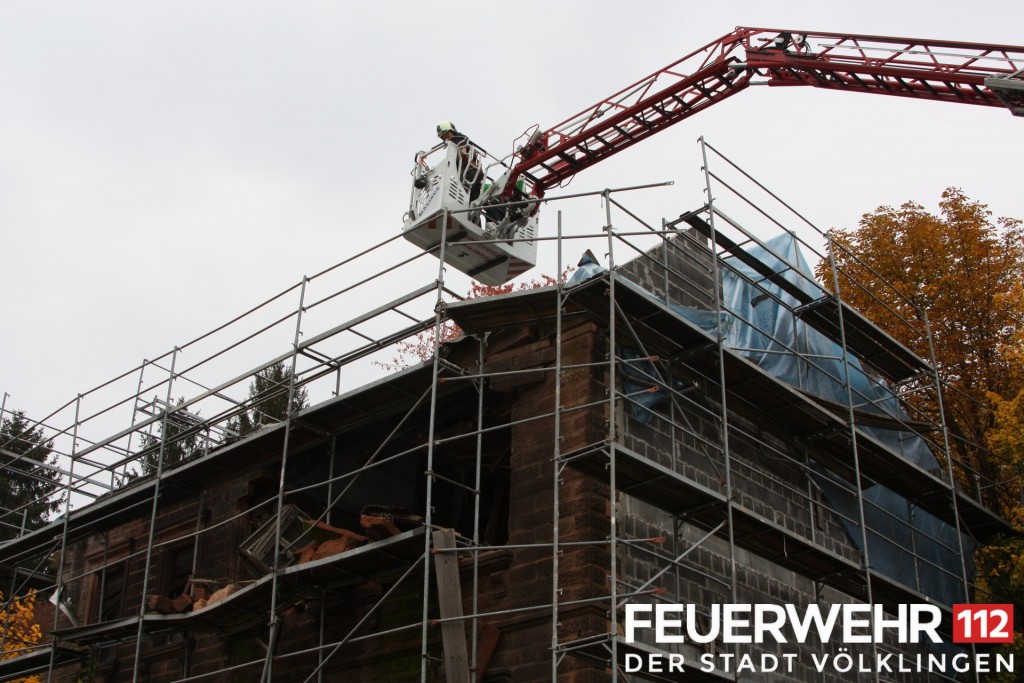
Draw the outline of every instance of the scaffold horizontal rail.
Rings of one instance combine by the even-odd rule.
[[[728,253],[789,295],[800,304],[793,311],[803,321],[837,343],[844,345],[856,356],[869,363],[891,379],[901,381],[931,369],[927,362],[846,304],[829,295],[814,298],[748,252],[727,236],[716,230],[695,211],[683,215],[679,218]],[[722,214],[716,211],[716,215],[729,220]]]
[[[58,670],[86,659],[89,655],[88,651],[78,650],[58,645],[49,644],[35,649],[28,653],[19,655],[0,661],[0,681],[6,681],[23,678],[46,671],[50,668],[51,657],[54,661],[54,670]]]
[[[929,372],[933,369],[926,361],[846,304],[837,300],[834,296],[824,296],[794,309],[796,316],[841,345],[845,341],[846,346],[859,358],[877,369],[892,380],[903,381],[924,372]]]
[[[615,472],[617,485],[624,492],[704,529],[713,529],[725,519],[727,501],[724,494],[709,489],[684,474],[666,468],[621,445],[607,443],[601,450],[589,450],[587,457],[575,458],[567,454],[569,466],[601,480],[607,479],[612,447],[615,452]],[[733,534],[735,544],[785,568],[814,579],[852,596],[866,600],[868,593],[863,568],[858,562],[842,556],[735,502],[732,506]],[[876,601],[897,604],[903,602],[927,602],[927,598],[915,590],[872,570],[871,575],[871,594]],[[620,477],[629,485],[628,490],[621,488]]]

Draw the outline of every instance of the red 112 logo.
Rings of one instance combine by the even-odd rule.
[[[1013,643],[1013,604],[954,604],[953,609],[953,643]]]

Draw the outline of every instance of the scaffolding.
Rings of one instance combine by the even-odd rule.
[[[34,423],[54,443],[63,511],[42,529],[23,528],[23,509],[1,511],[8,538],[0,546],[0,575],[8,599],[34,589],[57,605],[45,640],[0,663],[0,681],[36,673],[58,682],[88,670],[100,680],[199,681],[203,680],[320,681],[345,673],[356,680],[435,681],[566,680],[584,670],[603,680],[739,680],[722,644],[627,642],[621,630],[625,605],[638,602],[694,605],[705,628],[710,604],[747,602],[932,603],[948,615],[952,602],[991,602],[972,581],[972,547],[1011,526],[982,503],[988,483],[954,457],[947,430],[918,408],[943,399],[935,363],[886,334],[843,301],[840,280],[819,284],[781,244],[788,242],[836,269],[838,244],[714,147],[700,140],[706,202],[673,220],[646,222],[624,202],[630,187],[546,199],[576,224],[568,230],[559,211],[555,236],[529,238],[556,249],[556,269],[588,249],[604,255],[606,266],[548,286],[478,299],[463,298],[468,279],[443,267],[450,242],[414,256],[399,234],[302,281],[211,331],[86,392]],[[782,311],[787,332],[726,301],[725,281],[737,282]],[[682,673],[630,673],[629,657],[671,652],[711,666]],[[926,313],[897,316],[930,349]],[[774,355],[794,361],[797,375],[782,377],[756,359]],[[910,451],[922,444],[942,464],[938,469],[915,462]],[[429,358],[400,358],[412,339],[430,346]],[[760,349],[736,345],[738,329],[767,340]],[[802,343],[810,334],[836,345],[826,356]],[[282,366],[286,371],[257,393],[252,380]],[[815,392],[814,378],[838,387],[840,401]],[[900,575],[879,558],[898,545]],[[7,477],[20,457],[3,444]],[[827,653],[829,643],[808,643],[800,652]],[[812,680],[810,671],[799,667],[784,680]],[[900,410],[878,410],[879,390]],[[275,398],[288,407],[275,415],[263,408]],[[899,647],[886,643],[866,646],[871,653]],[[388,301],[364,312],[366,301]]]

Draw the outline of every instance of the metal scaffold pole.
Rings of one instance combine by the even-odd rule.
[[[282,545],[282,532],[281,528],[287,479],[287,468],[291,433],[294,416],[294,400],[298,369],[297,363],[302,333],[303,314],[305,310],[305,296],[309,278],[304,276],[300,287],[298,305],[295,313],[296,317],[284,422],[285,423],[279,481],[276,500],[275,537],[271,567],[272,573],[272,580],[270,610],[268,626],[270,633],[261,681],[268,683],[273,680],[273,666],[274,654],[280,632],[281,621],[278,612],[278,582],[281,569]]]
[[[847,341],[844,316],[837,265],[835,260],[833,240],[829,234],[827,250],[836,300],[840,303],[838,316],[840,344],[842,354],[843,384],[847,401],[846,406],[854,468],[854,486],[858,509],[858,519],[861,535],[863,569],[865,581],[866,601],[868,605],[874,605],[871,559],[868,542],[868,526],[866,520],[864,501],[864,481],[861,476],[860,462],[851,373],[851,359]],[[872,638],[871,645],[871,659],[877,658],[878,644]],[[880,673],[876,670],[872,676],[876,683],[880,682]],[[870,616],[868,621],[873,623],[874,617]]]
[[[11,581],[11,586],[9,591],[6,595],[2,605],[4,612],[4,621],[2,634],[0,634],[0,652],[7,652],[7,640],[12,608],[15,594],[17,589],[17,572],[12,570]],[[6,391],[0,398],[0,425],[2,425],[6,414],[6,402],[9,395]],[[8,445],[5,443],[0,446]]]
[[[474,381],[477,391],[477,411],[473,500],[473,524],[472,579],[470,628],[471,626],[469,674],[473,677],[478,677],[478,648],[480,623],[477,616],[479,611],[480,555],[481,536],[480,519],[482,489],[483,448],[485,397],[485,374],[487,333],[477,338],[478,350],[478,365],[479,377]]]
[[[75,414],[70,453],[70,461],[65,492],[65,501],[63,520],[63,531],[60,543],[60,558],[57,569],[55,592],[56,597],[52,632],[57,632],[61,611],[60,607],[64,585],[63,580],[67,552],[67,544],[70,516],[72,506],[71,501],[72,483],[74,478],[75,460],[77,449],[78,432],[80,420],[82,395],[80,394],[76,397],[75,406]],[[58,639],[53,635],[51,643],[51,649],[47,672],[47,681],[51,681],[55,670]]]
[[[552,468],[552,556],[551,655],[551,683],[557,683],[559,661],[562,655],[559,645],[559,610],[560,588],[559,578],[560,540],[560,487],[562,466],[561,457],[561,389],[563,377],[562,361],[564,290],[565,285],[560,271],[556,284],[555,335],[555,357]],[[557,212],[557,237],[556,244],[558,269],[562,267],[562,211]]]
[[[618,375],[617,368],[618,356],[616,332],[617,311],[616,306],[616,280],[612,276],[609,280],[608,298],[609,314],[608,337],[608,378],[607,385],[608,407],[608,425],[606,437],[609,444],[609,564],[610,587],[609,606],[609,615],[611,640],[610,644],[612,675],[612,682],[619,681],[618,646],[618,557],[618,509],[616,460],[617,456],[616,448],[618,436],[617,425],[617,390]],[[614,233],[612,224],[610,191],[606,190],[603,196],[605,210],[608,253],[608,271],[614,274]]]
[[[972,597],[970,589],[970,576],[967,566],[967,555],[965,551],[961,517],[956,492],[957,483],[954,475],[952,451],[950,445],[942,382],[939,375],[934,340],[927,311],[920,311],[924,324],[928,343],[929,360],[933,369],[931,378],[936,394],[937,411],[939,415],[942,434],[942,446],[945,463],[945,468],[950,488],[952,509],[954,513],[956,536],[960,559],[962,588],[964,603],[972,603]],[[980,674],[976,669],[973,673],[973,678],[976,683],[980,682]],[[977,653],[977,645],[971,642],[970,647],[972,654]]]
[[[722,325],[721,313],[724,309],[721,289],[723,285],[719,264],[717,233],[715,227],[714,196],[705,140],[703,136],[698,139],[701,147],[705,184],[706,202],[709,209],[709,223],[711,227],[711,238],[710,242],[712,273],[712,281],[711,286],[714,293],[715,329],[719,387],[721,444],[724,462],[724,479],[730,575],[730,598],[733,603],[738,602],[738,585],[735,547],[734,508],[735,504],[732,477],[732,458],[730,444],[728,409],[728,389],[725,368],[725,332]],[[734,646],[733,656],[738,657],[738,646]],[[733,673],[734,677],[738,681],[738,674]]]
[[[445,277],[445,258],[447,246],[447,228],[450,218],[447,209],[443,214],[440,232],[441,236],[438,255],[439,263],[436,284],[436,296],[430,394],[426,463],[424,525],[427,531],[424,535],[422,597],[422,612],[420,655],[420,683],[428,683],[429,655],[430,595],[432,532],[434,521],[433,512],[435,437],[439,380],[441,367],[440,349],[444,329],[445,315],[443,298]]]
[[[176,346],[173,351],[167,382],[164,411],[161,422],[161,434],[157,457],[156,469],[154,473],[154,482],[146,548],[144,558],[144,569],[135,643],[135,653],[133,665],[133,681],[139,680],[142,654],[142,645],[145,629],[146,603],[149,587],[153,550],[156,537],[156,525],[164,463],[171,432],[169,426],[170,415],[173,405],[173,386],[175,378],[175,371],[179,350]]]
[[[145,370],[150,361],[144,358],[138,369],[138,381],[136,385],[135,394],[133,398],[133,408],[131,416],[131,428],[135,426],[140,408],[140,399],[142,394]],[[126,459],[121,468],[121,475],[122,481],[126,481],[129,477],[128,468],[128,460]],[[132,441],[136,435],[134,430],[129,433],[125,449],[131,453]],[[117,472],[112,470],[111,475],[112,489],[116,481]]]

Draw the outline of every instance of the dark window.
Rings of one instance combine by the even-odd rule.
[[[100,589],[101,597],[98,617],[100,621],[107,621],[117,619],[123,616],[123,609],[126,572],[126,563],[120,562],[105,567],[101,574],[101,584]]]
[[[175,598],[185,593],[192,575],[194,552],[194,546],[191,542],[164,550],[160,568],[160,594],[170,598]]]

